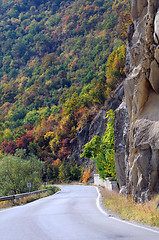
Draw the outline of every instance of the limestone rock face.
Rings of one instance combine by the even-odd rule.
[[[126,184],[126,174],[125,176],[126,168],[125,155],[127,138],[129,126],[129,118],[127,109],[126,104],[125,102],[122,102],[115,112],[114,132],[114,136],[115,152],[115,162],[117,178],[119,184],[120,190],[127,185]]]
[[[128,152],[126,156],[127,168],[127,191],[131,193],[136,201],[144,201],[150,198],[152,194],[159,191],[159,0],[132,0],[132,17],[133,21],[128,30],[128,43],[126,67],[127,77],[124,85],[127,106],[130,120],[129,143]]]

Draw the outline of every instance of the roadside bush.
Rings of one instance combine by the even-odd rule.
[[[81,166],[74,166],[68,163],[67,164],[65,160],[61,166],[60,165],[59,172],[59,178],[60,182],[65,182],[78,181],[80,180],[82,176],[82,171],[83,173]]]
[[[3,195],[2,196],[15,194],[27,192],[28,191],[27,184],[29,181],[31,184],[31,191],[37,190],[40,186],[42,184],[41,175],[41,171],[44,165],[43,164],[34,154],[30,155],[25,158],[22,157],[17,155],[18,156],[7,155],[0,159],[0,195]]]

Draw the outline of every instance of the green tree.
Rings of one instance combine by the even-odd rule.
[[[111,177],[116,180],[116,174],[114,156],[114,114],[113,110],[111,110],[107,112],[107,114],[106,118],[108,118],[108,120],[106,130],[103,136],[102,137],[98,136],[94,136],[90,142],[86,144],[85,144],[83,152],[81,156],[82,157],[88,158],[92,158],[96,163],[96,167],[99,174],[101,178],[105,179],[107,177]]]
[[[65,104],[64,111],[64,115],[71,114],[73,114],[78,111],[78,110],[81,106],[81,102],[79,97],[77,93],[76,92],[72,95],[71,99],[68,99]]]
[[[24,120],[24,124],[28,124],[29,123],[34,124],[40,117],[38,111],[34,110],[33,110],[29,112],[28,112],[25,117]]]
[[[0,161],[0,193],[1,195],[5,195],[23,193],[28,191],[27,184],[27,182],[31,182],[32,186],[31,185],[31,190],[37,190],[38,188],[41,184],[41,171],[43,167],[43,163],[34,155],[33,154],[26,157],[25,151],[21,149],[22,150],[18,150],[15,156],[9,155],[3,157]]]
[[[13,135],[12,131],[8,128],[6,128],[3,132],[3,139],[9,139],[7,140],[13,139]]]
[[[59,168],[59,178],[60,182],[64,182],[79,181],[82,176],[83,169],[79,166],[73,166],[72,164],[65,161],[64,161],[62,165]]]

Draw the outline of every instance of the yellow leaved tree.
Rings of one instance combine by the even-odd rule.
[[[118,49],[112,52],[109,56],[107,63],[107,69],[106,73],[107,83],[109,87],[113,90],[115,89],[118,83],[119,83],[126,77],[125,72],[125,67],[126,51],[126,47],[127,46],[123,45],[119,47],[118,48]]]

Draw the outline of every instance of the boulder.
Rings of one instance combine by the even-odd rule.
[[[155,17],[154,26],[154,39],[156,44],[159,44],[159,11],[158,11]]]
[[[154,60],[151,62],[150,69],[150,75],[149,80],[154,91],[158,94],[159,94],[159,65],[156,60]]]

